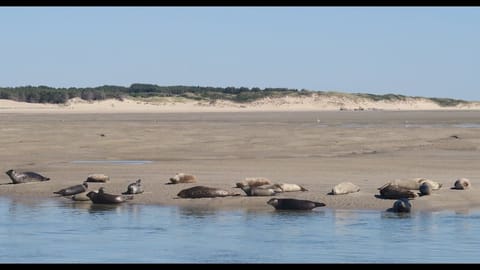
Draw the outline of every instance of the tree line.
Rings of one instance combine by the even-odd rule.
[[[191,86],[160,86],[152,84],[147,84],[135,83],[128,87],[107,85],[97,87],[75,88],[77,87],[63,88],[55,88],[42,85],[38,86],[0,87],[0,99],[8,99],[22,102],[37,103],[47,103],[62,104],[73,98],[80,98],[87,101],[95,101],[109,99],[115,99],[122,100],[129,97],[182,97],[197,100],[215,100],[220,99],[243,103],[248,102],[267,97],[274,98],[288,96],[309,96],[314,93],[322,95],[335,95],[335,92],[312,91],[303,89],[277,88],[267,88],[261,89],[257,87],[250,88],[244,87],[213,87]],[[382,100],[397,101],[404,101],[408,96],[392,94],[379,95],[356,93],[351,95],[370,99],[376,101]],[[459,104],[464,104],[469,102],[463,100],[446,98],[428,98],[441,106],[455,106]]]
[[[262,89],[258,88],[236,87],[224,87],[178,86],[160,86],[152,84],[140,84],[136,83],[128,87],[106,85],[97,87],[77,88],[73,87],[67,88],[57,88],[42,86],[0,87],[0,99],[6,99],[24,102],[35,103],[53,103],[58,104],[65,103],[72,98],[80,98],[84,100],[91,101],[110,99],[117,99],[122,100],[127,97],[179,97],[177,96],[199,100],[212,100],[221,99],[230,100],[236,102],[248,102],[265,97],[279,97],[289,95],[303,95],[310,94],[312,91],[283,88],[266,88]]]

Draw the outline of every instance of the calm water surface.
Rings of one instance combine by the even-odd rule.
[[[268,262],[275,263],[398,262],[480,262],[479,251],[480,243],[480,211],[458,212],[451,211],[433,212],[416,212],[405,215],[376,211],[317,209],[310,212],[255,211],[241,210],[203,210],[195,208],[125,204],[117,206],[103,206],[60,200],[46,200],[33,203],[21,203],[8,198],[0,198],[0,262],[80,262],[199,263],[221,263]]]

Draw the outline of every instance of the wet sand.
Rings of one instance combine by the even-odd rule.
[[[28,201],[49,198],[70,201],[53,194],[56,190],[83,182],[89,174],[102,172],[112,179],[107,184],[89,183],[92,190],[104,185],[108,193],[120,193],[126,190],[127,185],[141,178],[147,192],[136,196],[130,203],[190,206],[194,207],[272,209],[266,202],[271,197],[246,197],[240,189],[233,188],[237,182],[247,177],[266,177],[275,182],[298,183],[310,191],[282,193],[276,196],[322,201],[332,209],[373,209],[384,210],[390,208],[394,201],[378,198],[378,187],[391,180],[424,177],[442,183],[443,187],[432,195],[415,198],[412,202],[414,210],[466,209],[480,206],[480,189],[476,188],[480,178],[480,111],[317,111],[313,112],[206,112],[184,113],[109,113],[101,114],[79,113],[16,113],[6,112],[0,114],[0,142],[2,149],[0,160],[3,175],[0,179],[0,196],[9,196]],[[181,190],[196,185],[216,187],[238,192],[243,196],[236,197],[193,199],[180,199],[175,196]],[[13,185],[5,172],[10,169],[21,171],[35,171],[52,179],[46,182]],[[335,185],[345,180],[360,185],[360,192],[346,195],[327,195]],[[165,185],[177,171],[196,175],[198,182],[194,184]],[[455,180],[462,177],[470,179],[473,189],[464,191],[450,190]],[[95,160],[107,161],[122,160],[143,160],[152,162],[143,164],[101,163],[81,163]]]

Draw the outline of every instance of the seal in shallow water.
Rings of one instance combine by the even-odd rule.
[[[78,194],[86,191],[88,187],[88,186],[87,182],[83,182],[83,184],[71,186],[60,190],[58,191],[53,192],[54,194],[58,194],[62,196],[66,196]]]
[[[392,209],[393,212],[400,213],[409,213],[411,210],[411,205],[407,198],[403,198],[394,202]]]
[[[205,198],[233,196],[240,196],[240,194],[228,191],[222,189],[203,186],[196,186],[194,187],[193,187],[181,190],[177,195],[178,197],[185,198]]]
[[[6,173],[10,178],[11,179],[13,184],[25,183],[29,182],[42,181],[47,181],[51,179],[34,172],[16,172],[15,170],[11,169],[6,172]]]
[[[324,203],[311,201],[307,200],[303,200],[287,198],[273,198],[268,201],[267,200],[267,204],[271,205],[277,210],[312,210],[313,208],[326,206]]]

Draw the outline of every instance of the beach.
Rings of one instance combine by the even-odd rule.
[[[111,181],[105,183],[88,183],[91,190],[104,186],[107,192],[118,194],[125,191],[128,184],[142,178],[146,193],[136,195],[129,203],[189,206],[193,207],[271,209],[266,203],[271,197],[248,197],[234,185],[247,177],[265,177],[276,183],[297,183],[309,191],[281,193],[275,197],[305,199],[323,202],[331,209],[364,209],[385,210],[392,207],[394,200],[378,198],[378,188],[391,180],[423,177],[442,183],[442,188],[429,196],[416,197],[412,202],[413,211],[431,211],[447,209],[466,209],[480,206],[480,192],[477,188],[480,171],[478,167],[480,138],[478,134],[480,111],[469,108],[452,110],[430,107],[354,110],[359,106],[354,104],[346,110],[330,107],[315,108],[298,105],[279,105],[247,107],[212,104],[146,104],[133,100],[123,101],[113,100],[90,103],[77,101],[67,105],[33,104],[0,100],[0,143],[2,147],[0,158],[1,170],[33,171],[49,177],[50,181],[13,185],[5,172],[0,179],[0,195],[31,202],[41,199],[49,198],[71,202],[68,198],[58,197],[53,192],[72,185],[81,184],[89,174],[100,173],[108,175]],[[182,199],[176,196],[179,191],[197,185],[215,187],[236,192],[243,196],[218,198]],[[360,186],[360,192],[344,195],[327,195],[335,185],[347,181]],[[197,183],[168,185],[169,178],[180,172],[196,175]],[[473,187],[469,190],[451,190],[455,180],[463,177],[470,179]]]

